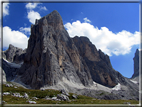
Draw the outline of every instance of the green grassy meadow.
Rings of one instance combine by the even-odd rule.
[[[140,102],[133,100],[101,100],[86,96],[81,95],[77,95],[77,99],[75,99],[72,97],[73,93],[68,93],[70,94],[69,99],[71,100],[67,101],[58,101],[43,99],[47,96],[49,96],[51,98],[55,96],[57,96],[57,94],[61,94],[61,92],[57,90],[47,89],[49,90],[40,91],[42,90],[37,90],[27,89],[20,87],[15,88],[13,87],[6,87],[4,83],[2,86],[3,93],[4,92],[9,92],[11,94],[16,92],[22,94],[20,95],[24,95],[24,93],[26,93],[30,96],[29,97],[27,100],[26,98],[21,98],[10,95],[2,95],[2,101],[5,101],[4,104],[29,104],[28,99],[29,99],[36,102],[36,104],[128,104],[126,103],[133,104],[137,104]],[[39,99],[33,99],[33,97],[37,97]]]

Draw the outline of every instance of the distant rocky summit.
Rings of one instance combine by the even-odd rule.
[[[6,59],[11,62],[18,63],[23,62],[25,56],[26,50],[27,49],[24,50],[20,48],[16,47],[15,47],[11,44],[10,44],[8,49],[1,54],[3,54],[3,58]]]
[[[135,78],[135,77],[139,76],[139,50],[137,49],[135,53],[135,55],[133,59],[134,63],[134,73],[131,78]]]
[[[65,28],[64,28],[62,19],[59,13],[56,10],[51,13],[38,20],[36,20],[35,25],[31,25],[31,35],[29,39],[27,49],[23,50],[10,45],[8,49],[3,54],[3,58],[2,67],[6,74],[7,81],[12,81],[20,83],[28,88],[35,89],[42,89],[40,88],[46,89],[50,88],[55,89],[64,89],[67,91],[89,96],[93,97],[97,97],[96,95],[100,89],[107,92],[112,93],[110,98],[110,94],[105,95],[97,98],[102,98],[117,99],[132,99],[139,100],[138,91],[138,85],[134,83],[120,74],[119,72],[114,70],[112,66],[108,55],[104,54],[101,50],[97,50],[95,46],[90,41],[87,37],[82,37],[84,36],[71,38]],[[122,96],[118,95],[122,94]]]
[[[142,75],[142,72],[140,71],[140,67],[142,67],[138,65],[140,64],[139,61],[141,57],[139,56],[142,54],[140,54],[142,51],[140,51],[137,49],[135,53],[135,55],[133,59],[134,63],[134,73],[131,78],[131,81],[136,83],[139,84],[139,78],[141,78],[140,76],[139,73],[141,73]],[[142,79],[141,79],[141,83],[142,83]]]

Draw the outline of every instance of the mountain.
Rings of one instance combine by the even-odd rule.
[[[103,95],[98,97],[103,99],[107,98],[112,99],[134,99],[138,100],[138,85],[132,82],[128,79],[123,76],[117,71],[114,70],[112,66],[108,55],[104,54],[101,50],[97,50],[95,46],[90,41],[87,37],[82,37],[84,36],[71,38],[65,28],[64,28],[62,19],[59,13],[56,10],[51,13],[38,20],[35,21],[35,25],[31,25],[31,35],[28,41],[28,45],[27,49],[23,50],[10,45],[8,50],[3,53],[2,67],[6,74],[7,81],[13,81],[21,84],[28,88],[35,89],[39,89],[43,88],[48,89],[48,88],[57,89],[64,89],[70,92],[76,93],[93,97],[97,97],[97,93],[101,93],[103,91],[108,93]]]
[[[133,59],[134,63],[134,73],[131,78],[135,78],[135,77],[139,76],[139,50],[137,49],[135,53],[135,55]]]
[[[6,80],[9,81],[13,80],[17,74],[18,67],[19,69],[23,63],[24,57],[25,57],[26,49],[24,50],[20,49],[22,48],[15,47],[11,44],[10,44],[8,49],[6,51],[2,52],[3,59],[2,60],[2,67],[5,72],[6,76]]]
[[[131,81],[135,83],[138,83],[139,85],[139,77],[140,79],[139,71],[140,73],[139,68],[140,70],[139,64],[139,60],[141,51],[140,51],[137,49],[135,53],[135,55],[133,59],[134,63],[134,73],[131,78]]]
[[[3,54],[3,58],[9,60],[7,61],[18,63],[22,62],[25,56],[26,50],[27,49],[24,50],[20,48],[16,47],[15,47],[11,44],[10,44],[8,49],[1,54]]]

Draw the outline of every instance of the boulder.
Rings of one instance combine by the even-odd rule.
[[[10,95],[10,92],[3,92],[3,95]]]
[[[72,98],[77,99],[77,95],[74,94],[73,93]]]
[[[65,101],[69,101],[69,97],[63,94],[58,94],[57,96],[57,100],[58,99]]]
[[[36,104],[36,102],[34,101],[27,101],[31,104]]]
[[[54,100],[58,100],[57,97],[53,97],[50,99]]]
[[[21,96],[20,93],[12,93],[12,94],[14,97],[18,97],[23,98],[22,94]]]
[[[29,98],[28,94],[26,93],[24,93],[24,98],[27,98],[25,99]]]
[[[61,93],[67,96],[69,96],[69,93],[63,89],[62,88]]]

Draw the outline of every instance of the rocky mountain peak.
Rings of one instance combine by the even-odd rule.
[[[25,52],[26,54],[26,49],[24,50],[21,48],[16,47],[11,44],[10,44],[8,49],[1,54],[3,54],[3,58],[9,61],[10,62],[14,62],[18,63],[23,61],[24,57],[23,59]]]
[[[35,25],[31,25],[31,33],[30,37],[28,41],[28,46],[26,50],[22,50],[11,45],[10,44],[9,49],[4,52],[5,58],[10,61],[10,63],[3,59],[3,68],[6,74],[9,81],[13,81],[22,84],[28,88],[35,89],[45,88],[48,89],[63,89],[67,90],[71,92],[85,93],[85,95],[89,94],[89,96],[94,96],[91,90],[96,91],[98,88],[97,83],[101,88],[105,86],[106,88],[102,90],[108,89],[113,91],[113,87],[122,85],[122,90],[124,89],[129,95],[132,93],[137,97],[138,90],[137,85],[133,83],[112,68],[110,60],[108,55],[104,54],[101,50],[97,50],[96,46],[86,37],[80,36],[82,37],[78,37],[70,38],[68,32],[64,28],[62,19],[59,13],[56,10],[51,13],[38,20],[35,21]],[[86,89],[89,90],[87,93]],[[127,89],[129,89],[129,93]],[[124,96],[127,97],[127,95]],[[136,94],[135,92],[136,89]],[[122,95],[121,91],[120,92]]]
[[[9,49],[16,48],[11,44],[9,44]]]
[[[31,88],[38,89],[46,85],[49,86],[53,86],[59,84],[59,82],[63,82],[64,79],[69,82],[82,85],[88,86],[92,84],[93,84],[93,82],[89,71],[88,68],[84,68],[81,57],[79,54],[78,50],[74,44],[74,43],[63,26],[63,24],[62,19],[60,15],[57,11],[53,11],[53,12],[36,21],[35,25],[32,25],[31,30],[31,35],[28,42],[28,46],[24,61],[24,63],[18,71],[18,76],[23,83],[30,86]],[[15,81],[19,81],[18,77]]]
[[[31,25],[33,26],[31,27],[35,26],[34,27],[36,26],[37,29],[40,28],[39,31],[39,33],[47,33],[45,32],[49,30],[47,29],[54,29],[55,32],[60,32],[58,31],[63,30],[64,26],[63,25],[62,17],[60,15],[57,10],[54,10],[54,11],[47,15],[38,20],[36,18],[35,25]],[[32,28],[31,31],[33,31],[34,28]]]
[[[133,59],[134,63],[134,75],[133,73],[132,78],[134,78],[138,76],[139,76],[139,50],[137,49],[135,53],[135,55]]]

